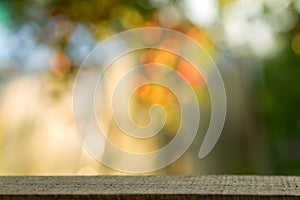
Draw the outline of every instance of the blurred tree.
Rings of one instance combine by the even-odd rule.
[[[261,104],[265,120],[265,130],[270,138],[269,142],[273,165],[277,173],[284,174],[300,174],[300,83],[299,79],[300,73],[300,57],[291,49],[291,37],[287,35],[288,46],[287,44],[282,53],[273,59],[265,62],[264,77],[261,89],[262,102]],[[294,35],[291,32],[290,35]]]

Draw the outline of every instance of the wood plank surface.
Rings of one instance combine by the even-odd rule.
[[[6,176],[0,177],[0,198],[9,199],[105,199],[300,199],[300,177],[290,176],[224,176],[211,175],[207,176]]]

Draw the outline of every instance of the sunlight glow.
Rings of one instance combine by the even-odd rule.
[[[218,17],[218,4],[216,0],[200,0],[202,1],[196,0],[184,0],[183,5],[185,12],[186,16],[194,23],[199,26],[206,28],[210,27],[211,26],[217,21]]]

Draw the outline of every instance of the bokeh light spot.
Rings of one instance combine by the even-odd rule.
[[[58,75],[61,75],[66,73],[70,70],[71,66],[71,62],[69,58],[66,54],[62,53],[58,53],[56,54],[51,57],[49,65],[50,65],[50,70],[54,73]]]
[[[292,42],[292,47],[293,51],[299,55],[300,55],[300,33],[299,33],[293,37]]]

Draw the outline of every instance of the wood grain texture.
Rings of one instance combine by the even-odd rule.
[[[300,177],[286,176],[215,176],[210,176],[29,176],[21,176],[17,177],[13,176],[8,176],[0,177],[0,198],[9,199],[90,199],[200,199],[294,199],[300,199]]]

